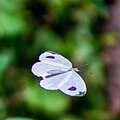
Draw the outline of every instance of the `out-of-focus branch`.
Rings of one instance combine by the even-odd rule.
[[[106,27],[107,31],[115,32],[116,35],[117,43],[110,47],[106,49],[104,56],[104,60],[106,65],[106,91],[108,102],[108,110],[116,116],[117,115],[120,113],[120,0],[114,0],[114,4],[110,5],[109,8],[109,13],[110,17],[108,22],[106,23]]]

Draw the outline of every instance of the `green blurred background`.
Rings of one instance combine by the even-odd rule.
[[[119,117],[112,117],[110,112],[107,110],[107,106],[105,90],[105,69],[102,58],[102,54],[107,46],[113,45],[117,41],[113,39],[115,34],[111,32],[107,32],[103,30],[105,23],[104,21],[108,18],[108,7],[107,3],[103,0],[0,0],[0,120],[119,120]],[[87,94],[83,97],[71,97],[64,94],[59,91],[49,91],[41,88],[38,84],[39,78],[32,75],[30,69],[33,64],[38,61],[38,56],[43,52],[49,50],[59,53],[67,58],[73,63],[74,67],[86,64],[88,64],[87,68],[82,68],[84,69],[81,75],[85,81],[87,88]]]

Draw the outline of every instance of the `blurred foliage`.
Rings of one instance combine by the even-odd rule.
[[[32,119],[20,117],[12,117],[5,120],[34,120]]]
[[[103,64],[101,58],[101,54],[105,47],[114,43],[116,41],[113,41],[114,33],[105,33],[101,30],[104,24],[104,20],[108,17],[108,13],[107,6],[103,0],[0,0],[0,120],[67,120],[111,120],[110,114],[106,110],[106,105],[104,89],[105,78],[104,77],[104,69]],[[67,58],[71,60],[75,66],[83,65],[87,63],[88,65],[87,70],[82,75],[87,85],[88,91],[86,95],[82,98],[70,97],[65,95],[59,91],[48,91],[43,89],[39,87],[38,83],[38,79],[31,74],[30,70],[33,63],[37,61],[38,57],[42,52],[47,50],[51,50],[59,53],[63,55]],[[90,72],[93,75],[89,75]]]

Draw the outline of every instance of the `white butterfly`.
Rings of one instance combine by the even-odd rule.
[[[41,87],[42,87],[49,90],[60,90],[64,93],[71,96],[81,96],[85,95],[86,91],[86,86],[83,80],[77,72],[80,71],[76,68],[72,68],[72,66],[71,62],[59,54],[56,53],[51,51],[47,51],[43,53],[39,56],[39,62],[34,63],[31,69],[32,73],[38,77],[42,78],[41,79],[39,83]]]

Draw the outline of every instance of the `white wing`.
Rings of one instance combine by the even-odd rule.
[[[31,69],[32,73],[38,77],[41,77],[42,80],[41,80],[39,84],[40,84],[40,86],[46,89],[50,89],[53,90],[58,89],[58,88],[64,80],[65,78],[67,81],[67,77],[71,75],[69,74],[70,75],[66,75],[68,74],[68,69],[72,68],[72,66],[71,62],[62,56],[56,53],[52,52],[45,52],[39,56],[39,58],[40,62],[37,62],[33,65]]]
[[[64,67],[68,68],[72,68],[72,65],[70,61],[64,57],[57,53],[51,51],[47,51],[43,53],[39,56],[39,60],[43,62],[50,62],[55,64],[59,64],[63,66]]]
[[[79,75],[80,74],[78,74],[74,71],[72,71],[71,70],[72,74],[67,82],[65,82],[62,86],[61,85],[59,89],[66,94],[72,96],[83,96],[86,92],[86,86],[83,80]]]
[[[60,86],[69,80],[69,79],[72,74],[71,70],[70,72],[66,72],[61,74],[56,74],[45,76],[45,79],[40,81],[40,83],[39,83],[41,87],[42,87],[49,90],[57,90],[59,87]]]
[[[45,62],[44,64],[44,60],[43,62],[37,62],[34,64],[33,65],[31,69],[32,73],[38,77],[42,77],[44,80],[45,76],[47,76],[48,75],[60,73],[66,71],[67,69],[60,65],[52,64],[49,62]]]
[[[75,71],[71,70],[72,69],[72,65],[71,62],[62,56],[56,53],[48,51],[49,52],[45,52],[39,56],[39,60],[41,61],[35,63],[32,67],[31,70],[33,74],[37,76],[42,78],[42,79],[39,84],[40,84],[40,86],[46,89],[52,90],[56,90],[58,89],[65,93],[66,94],[72,96],[83,96],[86,92],[86,86],[83,80],[82,79]]]

